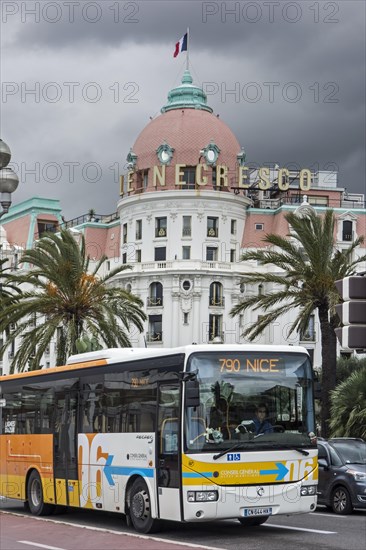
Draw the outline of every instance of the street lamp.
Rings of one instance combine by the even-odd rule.
[[[2,207],[2,211],[0,213],[0,218],[9,211],[11,203],[11,194],[17,189],[19,181],[17,175],[12,169],[7,167],[10,161],[11,157],[11,153],[10,149],[6,143],[0,139],[0,203]]]

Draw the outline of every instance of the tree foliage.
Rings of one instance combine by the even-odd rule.
[[[335,388],[331,393],[331,413],[330,428],[332,437],[359,437],[366,440],[366,365],[356,370]]]
[[[28,264],[30,269],[11,277],[12,284],[24,289],[19,296],[16,304],[12,303],[5,305],[0,318],[0,331],[5,330],[11,322],[16,328],[10,333],[3,347],[3,351],[17,338],[22,339],[10,366],[11,372],[24,370],[29,363],[36,368],[52,339],[56,338],[57,365],[64,364],[68,356],[77,352],[76,342],[85,333],[107,347],[127,347],[131,345],[128,334],[133,327],[142,333],[143,327],[142,321],[147,318],[141,308],[143,304],[139,298],[110,284],[114,277],[130,267],[126,265],[118,267],[99,277],[98,273],[106,260],[105,255],[91,268],[90,259],[86,252],[84,236],[79,246],[70,231],[62,230],[60,234],[49,234],[36,242],[34,249],[26,250],[22,258],[22,264]],[[34,314],[41,321],[33,325]]]
[[[255,261],[265,268],[260,272],[251,270],[243,274],[241,282],[262,286],[267,284],[274,289],[268,292],[260,292],[246,297],[233,307],[230,313],[232,317],[248,310],[260,310],[261,317],[245,329],[244,336],[252,340],[262,333],[264,329],[281,316],[293,310],[297,312],[294,320],[289,329],[289,335],[295,331],[305,333],[311,315],[317,310],[319,317],[322,351],[322,435],[327,437],[330,412],[329,392],[334,389],[336,381],[336,338],[334,330],[338,323],[334,307],[341,300],[334,282],[354,273],[357,265],[366,260],[366,256],[354,258],[354,251],[363,241],[363,237],[359,237],[346,248],[337,251],[334,240],[335,230],[335,218],[333,210],[327,210],[323,216],[318,215],[312,210],[307,210],[305,214],[299,215],[295,212],[286,213],[285,217],[292,231],[285,237],[275,234],[267,234],[263,240],[267,248],[246,251],[241,258],[244,261]]]
[[[337,361],[336,374],[336,383],[337,385],[344,381],[354,372],[360,370],[358,369],[366,368],[366,358],[359,358],[355,356],[352,356],[348,358],[339,357]]]

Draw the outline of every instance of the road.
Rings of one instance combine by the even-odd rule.
[[[236,521],[225,521],[214,523],[184,524],[166,523],[162,532],[150,536],[138,535],[126,525],[120,516],[113,514],[75,510],[69,510],[66,514],[53,516],[46,518],[35,518],[25,511],[19,502],[7,500],[0,502],[0,546],[1,550],[90,550],[178,550],[206,549],[229,550],[261,550],[265,548],[272,550],[312,550],[319,547],[323,550],[363,550],[366,546],[366,511],[358,511],[348,516],[337,516],[319,507],[315,513],[306,515],[286,517],[273,517],[265,524],[259,527],[245,528]]]

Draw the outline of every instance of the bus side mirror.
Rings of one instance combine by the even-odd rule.
[[[185,382],[185,392],[186,406],[189,407],[198,407],[200,404],[199,383],[196,377],[194,380],[189,380]]]

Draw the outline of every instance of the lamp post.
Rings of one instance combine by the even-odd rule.
[[[0,203],[2,207],[2,211],[0,213],[0,218],[9,211],[10,206],[12,201],[11,198],[12,193],[17,189],[19,181],[17,175],[12,169],[7,167],[10,161],[11,157],[11,153],[10,149],[6,143],[0,139]]]

